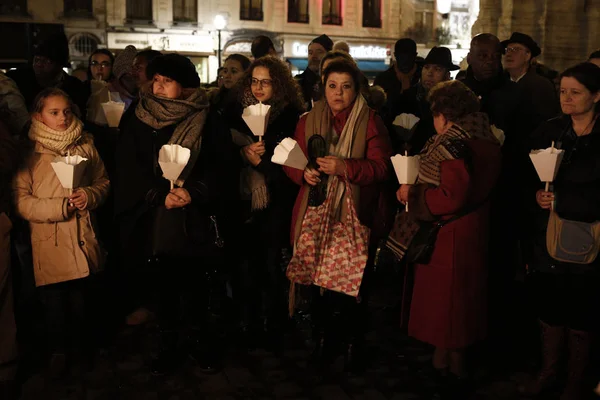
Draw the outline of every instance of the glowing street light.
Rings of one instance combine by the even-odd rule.
[[[213,25],[214,27],[217,31],[218,35],[218,67],[221,68],[221,57],[222,59],[221,52],[222,52],[221,45],[221,30],[225,29],[227,24],[227,20],[226,19],[223,15],[219,14],[217,14],[214,19]]]

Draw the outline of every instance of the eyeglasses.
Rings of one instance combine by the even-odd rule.
[[[35,64],[43,66],[46,66],[52,64],[53,61],[45,57],[35,56],[33,59],[33,63],[35,66]]]
[[[111,63],[109,62],[102,62],[100,63],[96,61],[92,61],[91,64],[92,67],[107,68],[111,66]]]
[[[272,80],[270,79],[264,79],[260,80],[255,78],[252,78],[251,85],[254,86],[266,87],[270,87],[272,84]]]
[[[529,51],[525,49],[520,47],[506,47],[505,52],[505,54],[513,53],[517,53],[523,51],[523,52],[527,52]]]

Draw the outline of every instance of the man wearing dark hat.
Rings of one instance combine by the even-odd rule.
[[[514,32],[509,39],[501,43],[504,53],[504,67],[510,82],[504,90],[509,99],[512,109],[504,130],[506,138],[503,147],[503,173],[501,181],[509,182],[511,187],[510,203],[512,203],[515,226],[514,233],[520,235],[521,248],[523,252],[522,257],[526,263],[530,249],[529,240],[527,232],[531,224],[529,220],[530,213],[528,208],[534,206],[532,201],[533,197],[529,196],[528,188],[534,187],[539,181],[528,155],[530,150],[529,145],[531,135],[541,123],[557,115],[560,111],[559,103],[556,89],[551,81],[537,74],[532,65],[532,60],[541,54],[541,49],[530,36],[519,32]]]
[[[402,38],[396,42],[394,49],[394,55],[395,63],[387,70],[381,73],[375,78],[374,85],[381,86],[388,96],[395,94],[399,94],[417,84],[419,78],[417,60],[417,49],[416,42],[409,38]]]
[[[413,134],[408,143],[408,150],[413,154],[417,154],[421,151],[428,139],[434,135],[435,131],[433,123],[433,117],[430,110],[430,105],[427,99],[428,92],[437,84],[451,79],[450,72],[461,68],[453,63],[451,51],[447,48],[443,47],[433,47],[425,58],[420,81],[416,88],[417,115],[420,119],[415,128]]]
[[[63,67],[68,67],[69,57],[68,41],[64,34],[55,34],[42,41],[37,47],[34,52],[34,56],[32,67],[28,67],[20,68],[14,71],[10,71],[6,74],[15,81],[25,99],[27,106],[31,110],[32,104],[37,94],[45,88],[52,87],[60,88],[70,96],[74,104],[77,105],[81,114],[85,114],[87,98],[84,84],[76,78],[71,76],[64,72]]]
[[[331,51],[333,47],[333,41],[326,35],[324,34],[311,41],[308,47],[308,67],[303,73],[296,76],[297,81],[301,87],[307,110],[312,109],[312,102],[320,99],[321,96],[319,70],[321,61],[327,52]]]

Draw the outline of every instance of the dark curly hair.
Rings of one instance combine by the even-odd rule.
[[[273,93],[272,98],[268,101],[271,105],[281,109],[288,105],[290,105],[299,110],[304,110],[304,103],[301,89],[297,82],[294,80],[288,67],[285,63],[278,58],[273,56],[264,56],[254,61],[247,70],[244,77],[239,84],[243,87],[240,91],[240,101],[244,107],[250,105],[258,103],[252,94],[251,90],[251,86],[253,70],[257,67],[264,67],[268,69],[272,82]]]
[[[480,103],[478,98],[473,91],[460,81],[454,80],[449,80],[436,85],[429,91],[428,100],[431,105],[432,114],[435,116],[442,114],[448,121],[455,122],[467,115],[476,112],[480,110]]]

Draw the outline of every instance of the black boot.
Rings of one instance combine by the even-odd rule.
[[[363,336],[363,338],[357,338],[353,340],[347,345],[345,355],[345,366],[344,368],[346,372],[355,373],[359,374],[365,371],[366,367],[367,357],[366,345],[365,341]]]
[[[163,375],[168,374],[174,371],[181,361],[181,357],[178,353],[178,331],[160,331],[160,348],[158,356],[151,362],[151,372],[155,375]]]
[[[201,330],[193,330],[189,337],[190,345],[188,355],[197,365],[202,372],[208,374],[213,374],[219,372],[221,368],[220,357],[220,346],[215,336],[210,334],[206,334]]]

